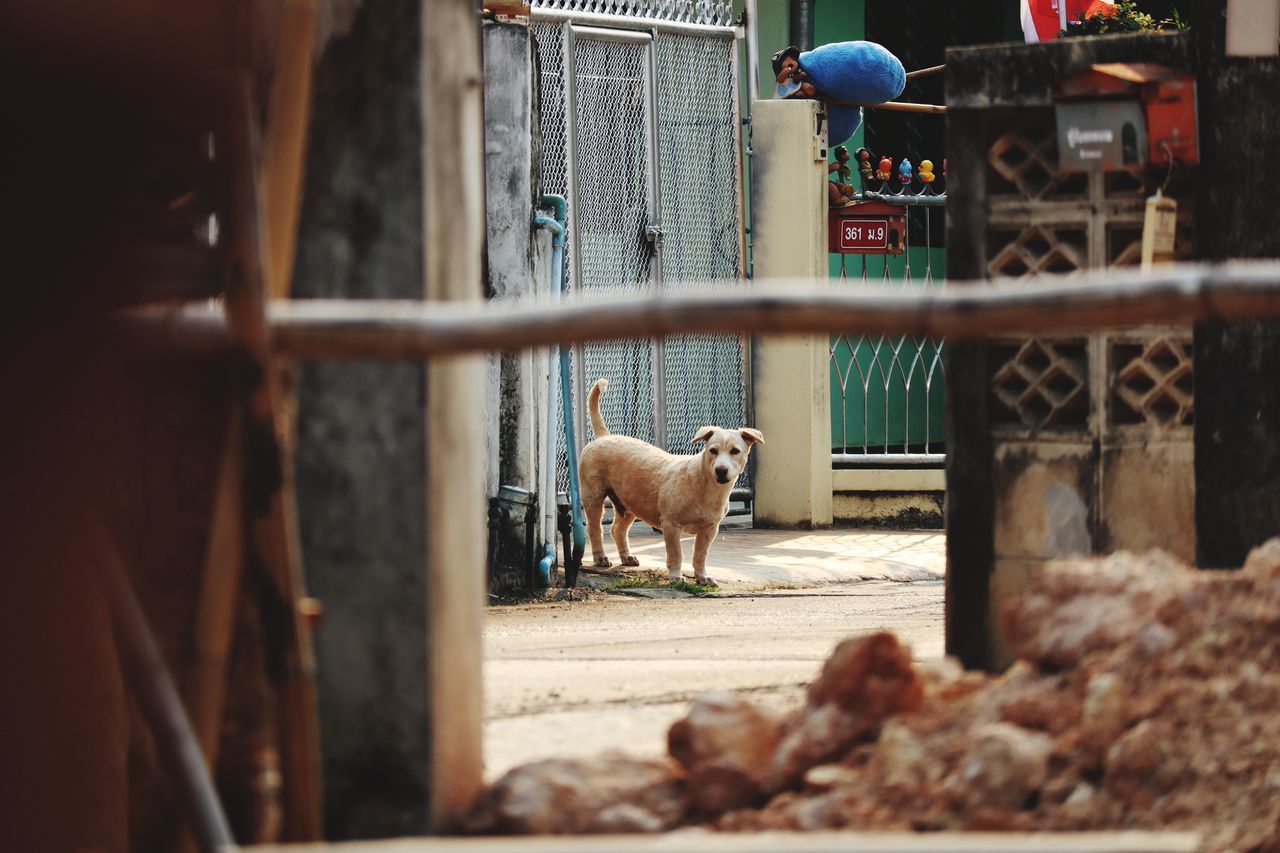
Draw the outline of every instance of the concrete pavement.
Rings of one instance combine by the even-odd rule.
[[[847,636],[882,629],[895,630],[921,659],[942,655],[943,537],[939,532],[831,531],[770,531],[731,526],[713,546],[707,569],[723,589],[716,597],[651,599],[593,592],[583,600],[553,600],[488,608],[485,631],[485,758],[490,780],[515,765],[539,758],[593,755],[613,748],[635,755],[663,755],[667,729],[698,692],[726,689],[749,692],[760,703],[779,708],[793,707],[833,646]],[[619,566],[602,574],[584,573],[579,585],[598,586],[629,573],[663,570],[662,537],[635,529],[631,542],[643,565],[624,571]]]

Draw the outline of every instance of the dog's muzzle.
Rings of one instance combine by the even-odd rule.
[[[726,468],[715,468],[714,473],[716,478],[719,483],[724,484],[730,481],[728,469]]]

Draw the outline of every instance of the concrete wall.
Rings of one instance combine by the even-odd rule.
[[[1144,326],[1087,333],[1007,337],[953,347],[948,365],[947,533],[948,537],[947,647],[968,665],[998,668],[1012,660],[998,619],[1002,609],[1053,558],[1159,545],[1186,559],[1194,558],[1193,511],[1195,490],[1188,360],[1192,333],[1186,326]],[[1066,39],[1043,44],[948,50],[948,279],[1017,278],[1024,287],[1036,287],[1038,274],[1132,263],[1139,255],[1144,201],[1165,176],[1153,169],[1141,179],[1061,172],[1051,160],[1041,171],[1020,169],[1022,152],[1057,133],[1050,91],[1064,76],[1106,61],[1146,61],[1176,67],[1194,66],[1186,34]],[[1179,168],[1164,192],[1179,199],[1189,221],[1203,219],[1192,198],[1193,176]],[[1178,255],[1190,257],[1193,244],[1180,232]],[[1037,180],[1053,181],[1054,190],[1046,193]]]
[[[327,611],[316,636],[327,838],[336,839],[421,834],[428,829],[428,714],[426,684],[425,377],[420,365],[307,363],[301,370],[298,412],[297,487],[304,565],[311,593],[322,600]],[[420,74],[420,3],[416,0],[366,0],[326,46],[317,64],[294,286],[296,297],[421,299],[423,295],[423,190]]]
[[[485,74],[485,152],[487,236],[486,257],[489,298],[498,301],[521,299],[533,294],[533,225],[537,160],[534,146],[536,122],[536,92],[532,75],[533,47],[526,25],[488,22],[483,27]],[[533,414],[534,365],[530,352],[493,354],[490,358],[486,399],[490,429],[487,439],[488,471],[485,495],[496,496],[499,485],[508,484],[537,491]]]
[[[834,523],[842,525],[913,529],[939,529],[943,522],[943,496],[945,485],[945,472],[941,469],[882,468],[877,469],[833,470],[832,475]]]
[[[487,231],[486,260],[489,299],[500,302],[547,299],[551,283],[551,232],[534,226],[534,218],[540,212],[538,91],[534,74],[536,49],[526,25],[486,22],[483,33],[486,84],[485,91],[486,205]],[[487,475],[486,496],[496,496],[501,485],[512,485],[537,493],[543,514],[547,508],[544,478],[548,400],[548,354],[547,350],[495,353],[489,359],[485,397],[489,429],[486,438]],[[525,545],[520,535],[506,536],[499,548],[500,565],[509,564]],[[523,579],[514,572],[490,579],[498,587],[518,585]],[[540,531],[536,551],[541,555],[544,536]],[[554,494],[549,507],[554,515]]]
[[[976,667],[999,664],[1005,653],[996,616],[1002,603],[1021,589],[1047,558],[1064,554],[1161,547],[1205,567],[1238,567],[1249,549],[1280,531],[1280,332],[1275,322],[1205,324],[1191,329],[1153,326],[1047,339],[1041,355],[1019,361],[1008,341],[953,347],[949,364],[947,650]],[[1015,196],[988,154],[1006,134],[1025,134],[1036,124],[1052,133],[1051,88],[1062,76],[1105,61],[1147,61],[1190,70],[1197,75],[1201,167],[1176,169],[1165,194],[1180,198],[1179,257],[1215,259],[1280,256],[1276,207],[1261,183],[1227,186],[1202,178],[1218,162],[1257,162],[1280,132],[1280,61],[1223,57],[1223,0],[1203,0],[1182,10],[1194,26],[1181,34],[1071,39],[1041,46],[948,50],[949,278],[982,279],[1000,265],[998,232],[1033,226],[1076,230],[1084,265],[1116,264],[1124,233],[1140,233],[1142,200],[1165,179],[1161,169],[1133,189],[1089,177],[1088,191],[1056,188],[1055,196],[1097,199],[1104,188],[1108,204],[1063,204],[1006,205],[999,196]],[[1005,368],[1017,361],[1035,373],[1043,363],[1060,390],[1082,385],[1084,405],[1049,424],[1010,419],[998,398],[1011,388]],[[1156,402],[1124,403],[1147,384],[1130,367],[1159,382]]]

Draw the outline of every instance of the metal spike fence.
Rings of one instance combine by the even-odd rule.
[[[833,464],[840,465],[865,463],[915,465],[941,465],[945,460],[944,426],[946,381],[944,341],[926,336],[873,334],[857,332],[830,336]],[[938,288],[945,279],[944,250],[938,245],[945,230],[945,193],[935,193],[928,182],[913,192],[909,176],[891,193],[888,181],[869,180],[860,198],[901,205],[911,218],[902,255],[838,255],[840,281],[851,286],[923,294]]]

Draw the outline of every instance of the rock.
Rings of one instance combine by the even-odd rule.
[[[948,656],[941,658],[929,659],[918,664],[916,670],[926,693],[931,695],[947,689],[965,678],[966,673],[960,661],[953,657]]]
[[[842,764],[822,764],[811,768],[804,774],[803,783],[806,791],[821,792],[829,791],[839,787],[851,784],[858,778],[858,774],[854,769]]]
[[[1243,568],[1245,573],[1280,579],[1280,537],[1273,537],[1262,544],[1252,549],[1247,556]]]
[[[509,771],[487,793],[485,801],[467,826],[469,831],[491,833],[557,834],[615,832],[657,832],[672,828],[682,815],[683,787],[668,762],[637,759],[613,753],[589,759],[551,759],[527,764]]]
[[[875,736],[886,719],[895,714],[917,710],[923,702],[923,686],[913,667],[909,651],[890,633],[882,632],[840,642],[824,666],[820,675],[809,687],[806,706],[783,723],[784,735],[774,755],[769,787],[773,790],[795,787],[811,767],[840,758],[856,743]]]
[[[1177,640],[1177,634],[1165,625],[1158,623],[1152,623],[1143,627],[1136,636],[1134,646],[1137,651],[1144,656],[1150,658],[1160,657],[1173,648]]]
[[[626,833],[657,833],[667,828],[666,824],[653,812],[629,803],[619,803],[601,810],[596,817],[594,832],[617,834]]]
[[[1194,574],[1166,552],[1154,551],[1139,555],[1121,552],[1100,560],[1061,560],[1048,564],[1037,581],[1022,598],[1006,609],[1003,615],[1007,639],[1018,656],[1043,666],[1056,669],[1071,668],[1092,652],[1116,648],[1130,642],[1141,628],[1155,621],[1160,610],[1179,601],[1193,586]]]
[[[819,677],[808,688],[808,703],[812,706],[834,703],[845,710],[856,712],[869,720],[881,721],[892,714],[918,709],[923,697],[923,689],[913,667],[909,650],[892,633],[880,632],[843,641],[835,649],[824,665]]]
[[[1128,692],[1119,676],[1109,672],[1092,674],[1086,685],[1080,724],[1080,741],[1082,746],[1100,760],[1128,724]]]
[[[1132,798],[1154,775],[1164,760],[1163,738],[1157,726],[1149,721],[1143,721],[1120,737],[1107,752],[1104,765],[1105,771],[1104,781],[1107,789],[1123,799]]]
[[[771,791],[794,787],[811,767],[840,758],[852,744],[867,733],[867,728],[859,717],[845,711],[835,704],[828,704],[815,707],[805,707],[784,724],[786,731],[773,758],[767,788]]]
[[[701,765],[715,763],[750,769],[767,764],[778,744],[780,719],[736,694],[722,691],[701,694],[694,699],[687,715],[673,724],[668,733],[668,749],[671,756],[687,769],[691,770]]]
[[[842,816],[848,813],[847,797],[836,790],[807,798],[799,802],[793,811],[794,829],[804,832],[828,830],[840,826]]]
[[[887,787],[909,790],[935,785],[941,778],[943,769],[938,761],[930,755],[921,740],[901,721],[893,720],[886,723],[877,742],[872,766],[877,771],[882,782]]]
[[[698,813],[713,815],[752,804],[762,797],[775,750],[779,741],[779,719],[743,698],[729,692],[713,692],[696,697],[687,715],[673,724],[668,733],[669,754],[684,767],[688,774],[686,788],[690,806]]]
[[[1040,733],[1027,731],[1009,723],[989,723],[975,731],[972,742],[960,766],[960,773],[952,779],[951,790],[953,798],[972,812],[982,808],[1002,810],[1023,808],[1029,796],[1043,785],[1047,777],[1049,759],[1053,745],[1052,739]]]
[[[1080,782],[1073,790],[1064,803],[1067,807],[1074,807],[1081,806],[1089,802],[1096,795],[1096,790],[1086,782]]]
[[[686,797],[691,812],[707,816],[715,816],[725,812],[758,804],[763,798],[764,788],[753,769],[724,765],[711,764],[701,766],[689,772],[686,781]]]

